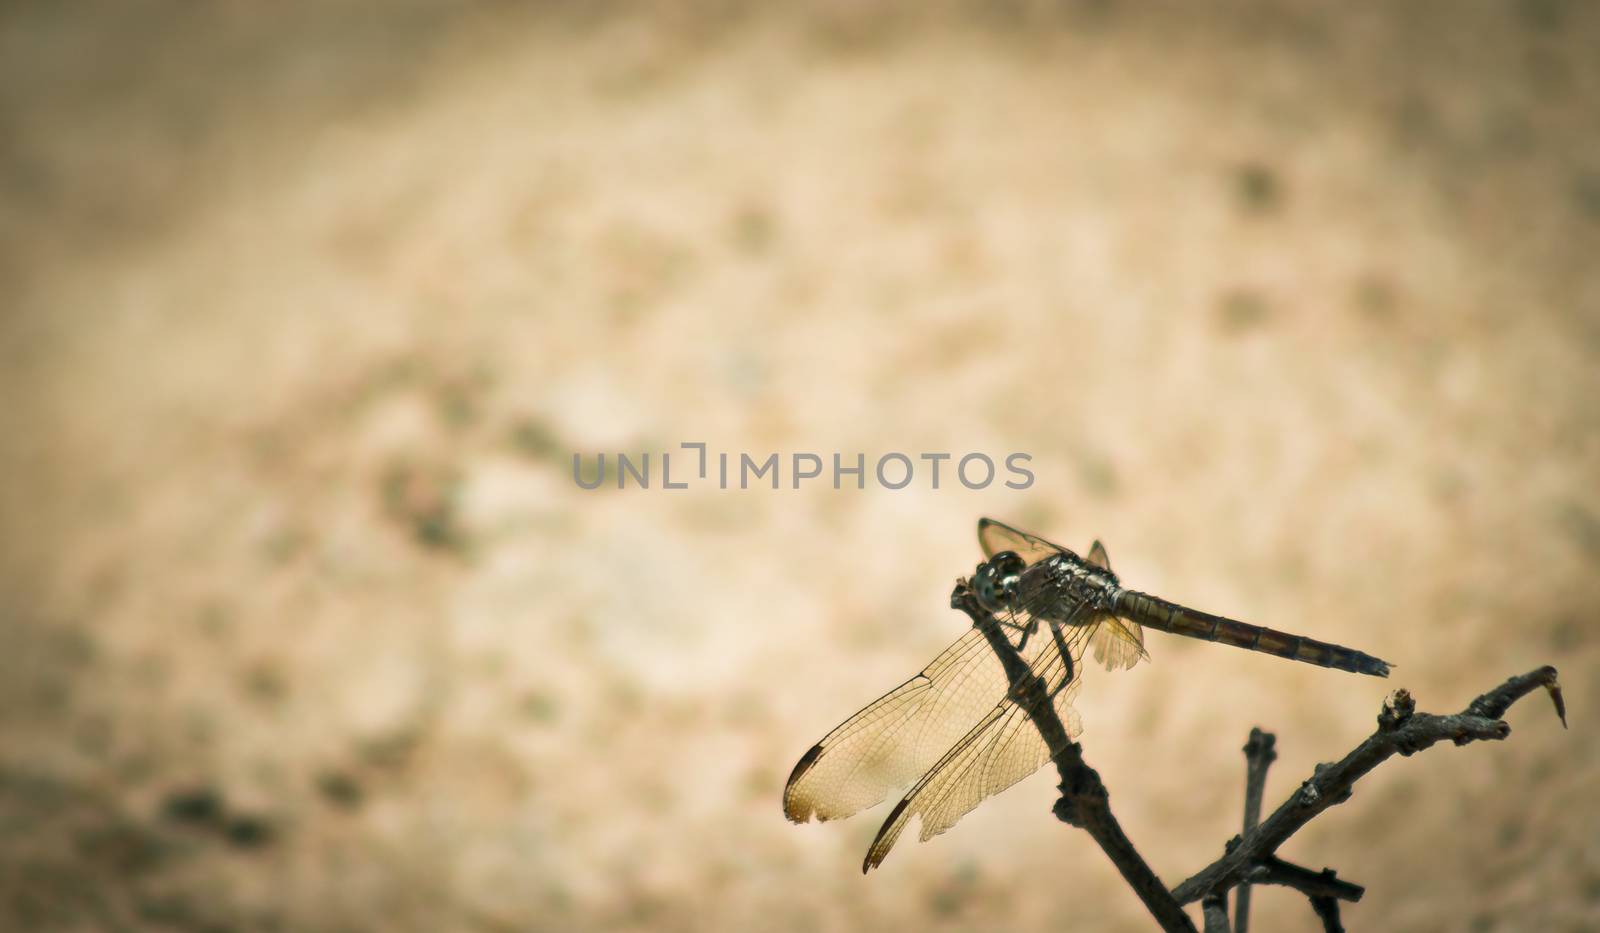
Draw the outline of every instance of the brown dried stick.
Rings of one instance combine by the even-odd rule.
[[[1243,751],[1247,760],[1247,766],[1243,828],[1243,833],[1248,833],[1259,824],[1261,807],[1267,770],[1276,758],[1274,734],[1265,732],[1259,728],[1253,728]],[[1235,910],[1234,933],[1247,933],[1249,915],[1251,886],[1247,881],[1238,885]]]
[[[1127,837],[1109,808],[1109,796],[1097,772],[1083,760],[1081,746],[1073,741],[1048,699],[1048,686],[1030,670],[993,615],[984,609],[965,579],[952,592],[951,605],[967,614],[985,637],[1007,673],[1011,688],[1054,753],[1062,795],[1053,809],[1058,818],[1090,833],[1164,930],[1198,933],[1182,905],[1203,899],[1206,930],[1227,930],[1226,893],[1231,887],[1263,883],[1285,885],[1306,893],[1327,931],[1341,931],[1338,900],[1359,901],[1365,889],[1338,878],[1330,868],[1318,873],[1276,858],[1276,849],[1315,816],[1348,798],[1354,783],[1396,752],[1406,757],[1448,738],[1457,745],[1509,736],[1510,728],[1500,717],[1514,702],[1541,686],[1547,691],[1565,728],[1565,709],[1555,667],[1547,666],[1513,678],[1475,699],[1461,714],[1441,716],[1417,712],[1409,692],[1399,689],[1383,706],[1375,733],[1337,763],[1322,766],[1262,823],[1256,825],[1266,770],[1275,756],[1272,736],[1256,729],[1245,749],[1248,758],[1245,833],[1230,842],[1223,856],[1169,892]],[[1248,897],[1242,889],[1237,917],[1240,931],[1247,929]]]
[[[1517,700],[1542,686],[1549,694],[1565,726],[1565,710],[1555,668],[1547,666],[1513,678],[1475,699],[1462,713],[1444,716],[1415,712],[1415,702],[1406,690],[1398,690],[1383,706],[1375,733],[1337,763],[1318,767],[1312,777],[1304,783],[1258,827],[1247,834],[1220,859],[1174,888],[1173,894],[1180,903],[1189,903],[1243,882],[1254,867],[1265,863],[1283,842],[1325,809],[1347,799],[1355,782],[1396,753],[1407,756],[1447,739],[1460,746],[1475,741],[1505,739],[1511,727],[1499,718]]]
[[[1098,773],[1083,760],[1080,746],[1072,740],[1048,698],[1047,684],[1031,672],[990,611],[984,610],[965,580],[952,592],[951,605],[965,612],[984,635],[1006,671],[1013,692],[1020,700],[1049,746],[1060,750],[1052,757],[1059,773],[1061,796],[1053,809],[1058,818],[1090,833],[1159,924],[1167,933],[1198,933],[1192,921],[1133,846],[1110,810],[1108,795]]]

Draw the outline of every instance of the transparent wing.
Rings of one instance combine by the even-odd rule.
[[[1101,613],[1089,643],[1096,661],[1103,664],[1108,671],[1132,668],[1140,659],[1149,658],[1142,641],[1142,630],[1138,623]],[[1111,567],[1107,551],[1099,540],[1095,540],[1090,547],[1086,559],[1090,563],[1110,572]]]
[[[986,558],[992,558],[995,554],[1005,551],[1012,551],[1018,554],[1030,565],[1055,553],[1068,550],[1031,534],[1024,532],[991,518],[981,518],[978,524],[978,533],[980,544]]]
[[[1132,668],[1139,660],[1149,658],[1142,641],[1142,628],[1135,622],[1124,620],[1109,614],[1099,614],[1089,644],[1095,661],[1104,665],[1108,671]]]
[[[1003,698],[1009,686],[1003,667],[979,629],[971,628],[936,658],[923,671],[849,718],[807,752],[792,771],[784,793],[784,814],[794,822],[843,818],[873,805],[920,777],[958,740]],[[1030,638],[1025,655],[1036,656],[1050,643],[1048,636]]]
[[[1051,747],[1033,722],[1029,709],[1005,696],[927,771],[893,810],[868,851],[863,870],[879,866],[914,816],[920,819],[920,839],[924,841],[945,831],[984,800],[1037,771],[1061,749]],[[1081,684],[1079,659],[1090,627],[1086,626],[1066,628],[1067,643],[1072,662],[1070,682],[1050,700],[1070,739],[1081,733],[1082,725],[1071,703]],[[1029,671],[1043,679],[1047,689],[1055,689],[1069,672],[1065,658],[1046,637],[1040,639],[1051,646],[1032,661]]]

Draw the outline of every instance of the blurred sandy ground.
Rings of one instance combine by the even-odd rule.
[[[1176,881],[1215,856],[1239,820],[1243,738],[1258,723],[1281,734],[1270,799],[1358,741],[1393,685],[1444,712],[1510,674],[1550,661],[1564,672],[1574,730],[1563,733],[1538,696],[1513,711],[1510,742],[1393,761],[1284,850],[1370,886],[1346,922],[1362,930],[1579,930],[1600,926],[1596,607],[1600,599],[1600,57],[1600,9],[1580,3],[1348,5],[834,4],[783,14],[752,4],[521,7],[494,3],[108,3],[10,3],[0,24],[0,276],[5,281],[0,796],[0,926],[16,930],[1143,929],[1147,918],[1088,840],[1051,820],[1052,784],[1042,773],[863,880],[858,862],[886,807],[843,824],[787,826],[780,785],[797,755],[842,717],[921,665],[961,630],[946,594],[977,559],[973,520],[994,513],[1079,546],[1100,535],[1128,583],[1206,608],[1354,645],[1399,662],[1388,684],[1152,635],[1155,664],[1087,685],[1085,743],[1129,829],[1163,877]],[[1039,481],[1029,490],[581,492],[568,477],[570,451],[653,450],[699,439],[722,451],[1030,451]],[[1258,929],[1316,930],[1301,898],[1270,889],[1257,894]]]

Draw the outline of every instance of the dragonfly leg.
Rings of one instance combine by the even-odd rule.
[[[1025,623],[1016,623],[996,614],[995,619],[1002,627],[1015,632],[1020,632],[1021,636],[1015,647],[1018,652],[1024,651],[1030,637],[1038,629],[1038,619],[1031,619]]]
[[[1049,693],[1049,699],[1053,700],[1056,696],[1071,683],[1075,675],[1073,660],[1071,652],[1062,635],[1060,624],[1051,620],[1050,628],[1056,647],[1064,663],[1064,667],[1062,677],[1059,683],[1052,687]]]

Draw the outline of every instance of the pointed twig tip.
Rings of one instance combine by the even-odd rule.
[[[1546,690],[1550,697],[1556,712],[1565,730],[1568,727],[1564,700],[1559,683],[1555,679],[1552,672],[1552,676],[1544,685]]]

